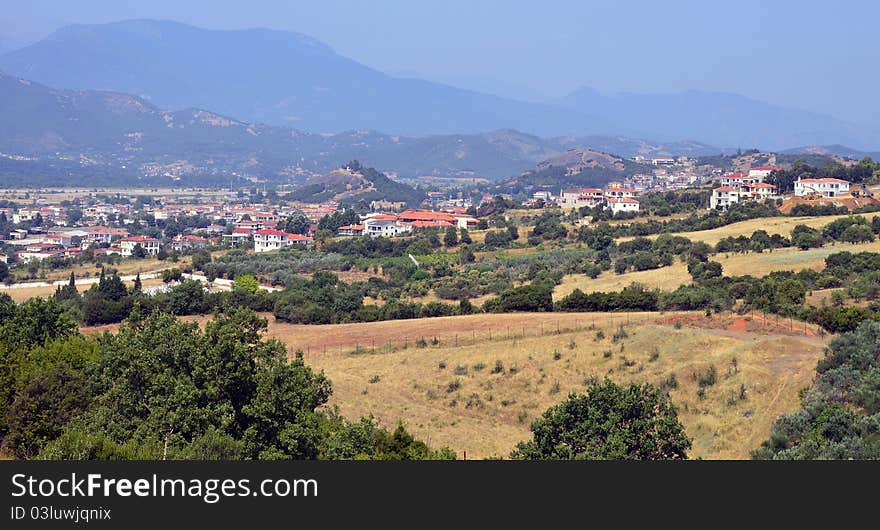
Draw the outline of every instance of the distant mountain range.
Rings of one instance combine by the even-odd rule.
[[[54,87],[73,89],[96,89],[133,94],[163,109],[203,108],[245,122],[291,127],[316,133],[370,130],[405,136],[449,136],[445,149],[455,152],[456,134],[468,137],[492,130],[513,129],[546,138],[598,136],[654,139],[655,143],[688,142],[731,148],[780,150],[803,145],[847,145],[870,152],[880,147],[880,131],[815,113],[785,108],[736,95],[689,91],[677,94],[603,94],[583,88],[552,104],[527,103],[418,79],[393,77],[335,53],[330,47],[302,34],[261,29],[225,31],[207,30],[169,21],[135,20],[108,24],[67,26],[36,43],[0,55],[0,70]]]
[[[780,150],[803,145],[842,144],[868,149],[880,147],[880,127],[871,129],[818,113],[790,109],[733,94],[693,91],[671,94],[641,94],[625,93],[605,95],[588,88],[583,88],[565,97],[560,103],[572,109],[607,120],[613,119],[616,125],[623,128],[637,127],[653,138],[664,140],[695,138],[710,144],[747,149]]]
[[[0,172],[11,185],[34,184],[37,174],[45,178],[41,182],[59,183],[57,178],[104,174],[111,177],[115,169],[124,180],[135,177],[155,182],[175,180],[223,182],[230,177],[302,182],[355,159],[388,172],[410,177],[426,175],[469,176],[500,179],[534,168],[537,163],[566,150],[584,146],[629,156],[637,154],[654,156],[719,154],[719,148],[688,142],[661,144],[620,137],[562,137],[545,139],[511,130],[465,135],[444,135],[418,138],[388,135],[372,131],[350,131],[329,136],[281,127],[251,124],[201,109],[163,110],[140,97],[116,92],[89,90],[59,90],[0,72]]]
[[[866,157],[870,157],[876,161],[880,160],[880,151],[867,152],[854,149],[841,145],[826,145],[818,146],[805,146],[782,151],[783,154],[800,155],[818,155],[835,156],[853,159],[860,160]]]
[[[0,56],[0,70],[52,86],[75,89],[101,89],[136,94],[163,108],[201,107],[246,121],[286,126],[317,132],[337,132],[354,129],[373,129],[408,135],[470,133],[510,127],[543,135],[617,133],[613,126],[560,107],[516,101],[421,80],[395,78],[336,54],[330,47],[302,34],[264,29],[225,31],[207,30],[169,21],[135,20],[99,25],[75,25],[62,28],[41,41]]]

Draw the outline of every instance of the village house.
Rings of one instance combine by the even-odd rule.
[[[403,210],[406,206],[406,202],[395,202],[384,200],[374,200],[370,202],[370,210],[374,212],[382,211],[386,211],[397,212]]]
[[[628,197],[608,197],[606,200],[606,204],[605,209],[609,210],[614,214],[622,212],[638,212],[640,205],[638,200]]]
[[[749,169],[748,176],[752,178],[758,179],[759,182],[763,182],[770,174],[773,171],[778,171],[782,169],[780,167],[772,166],[765,166],[761,167],[757,167]]]
[[[608,187],[604,192],[604,196],[607,198],[634,198],[639,195],[639,191],[633,188],[621,187]]]
[[[227,242],[233,246],[242,246],[247,244],[251,240],[254,231],[249,228],[234,228],[230,234],[223,234],[222,237],[223,241]]]
[[[730,186],[722,186],[714,189],[710,198],[709,210],[727,210],[733,204],[739,203],[748,200],[752,200],[761,202],[778,197],[776,186],[768,183],[758,182],[754,182],[736,187]]]
[[[259,253],[274,250],[296,244],[304,245],[313,240],[309,237],[298,234],[288,234],[283,231],[274,229],[265,229],[254,232],[253,236],[254,242],[254,252]]]
[[[121,255],[124,257],[130,257],[137,246],[140,245],[141,247],[147,255],[154,256],[159,253],[159,240],[148,236],[134,236],[121,239],[120,241]]]
[[[179,234],[172,239],[172,248],[177,251],[181,251],[187,249],[194,248],[198,249],[207,247],[208,240],[203,237],[192,235],[187,235]]]
[[[402,234],[412,232],[413,228],[411,224],[405,223],[396,215],[388,214],[369,214],[363,221],[364,228],[363,233],[372,237],[393,237]]]
[[[738,203],[740,199],[741,192],[739,188],[728,186],[722,186],[714,189],[710,198],[710,204],[709,209],[716,210],[724,210],[729,209],[730,205]]]
[[[603,203],[604,197],[603,190],[596,188],[579,188],[575,189],[565,189],[561,190],[556,203],[563,209],[574,209],[584,207],[593,208]]]
[[[850,183],[844,180],[833,178],[809,178],[805,179],[799,178],[794,184],[794,190],[795,196],[801,197],[815,194],[824,197],[838,197],[850,194]]]
[[[339,227],[338,232],[339,235],[356,236],[362,236],[365,228],[363,224],[352,224]]]

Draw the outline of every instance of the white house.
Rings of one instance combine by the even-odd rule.
[[[848,195],[850,190],[850,183],[844,180],[832,178],[812,178],[802,179],[796,181],[794,185],[795,196],[800,197],[815,194],[825,197],[838,197]]]
[[[603,191],[597,188],[579,188],[575,189],[561,190],[557,202],[560,207],[568,209],[572,209],[584,207],[588,207],[592,208],[597,206],[602,203],[604,198]]]
[[[735,187],[737,188],[763,181],[763,177],[753,177],[748,174],[738,172],[738,173],[725,174],[720,179],[720,183],[722,187]]]
[[[782,169],[775,166],[764,166],[762,167],[757,167],[749,169],[748,176],[752,178],[758,179],[758,181],[762,182],[769,176],[772,171],[777,171]]]
[[[607,200],[606,209],[609,209],[613,214],[617,214],[619,212],[639,212],[639,201],[635,199],[627,197],[608,197]]]
[[[402,222],[396,215],[380,214],[369,216],[363,220],[363,233],[372,237],[393,237],[400,234],[412,232],[413,228],[411,224]]]
[[[634,198],[639,195],[639,191],[633,188],[617,187],[607,188],[604,192],[604,196],[607,198]]]
[[[298,234],[289,234],[280,230],[272,229],[265,229],[254,232],[253,236],[254,240],[254,249],[255,253],[266,252],[295,244],[306,245],[312,238]]]
[[[721,186],[721,187],[714,189],[710,198],[710,209],[721,209],[726,210],[733,204],[740,202],[740,198],[742,193],[740,189],[729,186]]]
[[[146,254],[154,256],[158,254],[159,250],[159,240],[148,236],[134,236],[121,239],[120,241],[121,255],[124,257],[130,257],[136,246],[139,245],[142,247]]]
[[[726,210],[733,204],[748,200],[753,200],[762,202],[768,199],[778,198],[776,186],[768,183],[758,182],[754,182],[737,187],[724,186],[714,189],[710,198],[710,203],[709,210],[716,209]]]
[[[776,198],[778,197],[776,186],[765,182],[757,182],[752,184],[748,185],[743,188],[745,192],[749,194],[750,198],[760,201]]]

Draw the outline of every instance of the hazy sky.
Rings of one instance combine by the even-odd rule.
[[[106,22],[131,18],[163,18],[215,29],[259,27],[299,31],[325,42],[341,54],[388,73],[419,76],[456,85],[520,98],[551,99],[585,85],[604,91],[667,92],[691,89],[732,92],[775,103],[821,112],[864,123],[880,122],[880,18],[880,2],[869,0],[854,1],[778,0],[724,2],[671,0],[654,1],[472,0],[319,0],[212,0],[0,0],[0,47],[39,39],[64,24]]]

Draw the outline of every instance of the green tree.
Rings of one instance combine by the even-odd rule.
[[[206,266],[211,263],[212,259],[211,254],[207,250],[201,249],[192,254],[192,269],[200,271],[206,271]]]
[[[317,458],[321,440],[320,415],[315,409],[327,402],[331,387],[323,375],[313,373],[299,355],[289,362],[285,346],[275,340],[261,340],[268,322],[247,309],[219,314],[201,330],[197,324],[178,322],[174,316],[154,314],[143,320],[124,322],[117,334],[102,337],[100,358],[94,372],[95,400],[87,412],[69,423],[60,437],[46,445],[40,456],[47,458],[161,458],[167,446],[169,458],[204,455],[205,451],[231,452],[238,458],[254,459]]]
[[[142,246],[139,243],[134,246],[131,253],[131,256],[136,259],[144,259],[146,256],[146,252]]]
[[[511,458],[533,460],[586,459],[619,460],[629,459],[646,460],[673,460],[686,459],[691,443],[678,419],[676,409],[665,395],[651,385],[632,385],[622,387],[608,380],[592,383],[583,394],[570,394],[564,402],[549,409],[530,425],[534,439],[518,444]]]
[[[444,245],[447,247],[454,247],[458,245],[459,241],[456,228],[454,227],[448,227],[445,233],[444,240]]]
[[[253,275],[239,275],[234,278],[233,289],[251,294],[256,293],[259,288],[259,283]]]

